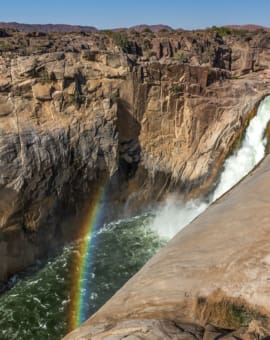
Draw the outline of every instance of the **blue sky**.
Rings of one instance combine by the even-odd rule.
[[[252,23],[266,26],[270,26],[270,0],[200,0],[124,0],[48,0],[9,0],[1,2],[0,17],[0,21],[14,21],[26,23],[62,23],[95,26],[99,28],[127,27],[142,23],[153,24],[167,24],[175,28],[203,28],[215,25],[219,26],[229,24],[241,24]]]

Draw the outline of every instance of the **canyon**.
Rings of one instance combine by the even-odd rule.
[[[239,145],[249,121],[253,117],[260,102],[270,91],[270,35],[262,30],[246,31],[210,29],[202,31],[172,31],[165,29],[155,32],[148,28],[142,30],[74,32],[65,33],[21,32],[4,26],[0,31],[0,255],[3,264],[0,268],[0,282],[4,283],[15,273],[24,269],[74,237],[82,216],[82,211],[92,198],[93,192],[104,179],[109,183],[108,198],[108,219],[138,212],[165,198],[170,192],[177,193],[183,199],[206,196],[217,179],[225,158]],[[188,322],[194,321],[194,315],[190,312]]]

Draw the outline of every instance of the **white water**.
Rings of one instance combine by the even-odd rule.
[[[152,229],[158,232],[160,237],[170,239],[200,214],[213,202],[234,186],[256,166],[265,156],[267,139],[263,138],[265,130],[270,119],[270,95],[261,102],[256,115],[250,122],[245,134],[245,136],[239,148],[234,154],[227,158],[224,163],[223,170],[220,176],[218,184],[213,194],[209,197],[207,201],[193,200],[185,203],[177,201],[175,197],[171,196],[160,209],[157,213],[151,225]]]

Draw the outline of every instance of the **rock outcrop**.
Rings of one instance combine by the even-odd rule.
[[[223,161],[230,150],[239,138],[259,102],[269,91],[270,80],[268,70],[270,57],[267,34],[252,32],[242,36],[231,34],[223,38],[214,30],[193,32],[118,32],[73,33],[69,34],[21,33],[8,29],[1,29],[0,41],[0,254],[3,264],[0,268],[0,281],[4,281],[12,274],[26,267],[71,236],[82,214],[82,208],[91,198],[91,193],[103,178],[109,178],[110,186],[109,200],[114,208],[109,211],[121,211],[121,205],[128,200],[127,208],[138,209],[161,198],[166,192],[174,190],[191,195],[202,195],[206,193],[217,176]]]
[[[270,332],[270,287],[269,283],[270,269],[270,250],[269,246],[270,224],[269,203],[270,158],[268,155],[255,171],[244,179],[240,184],[213,204],[186,228],[180,232],[130,280],[94,315],[79,328],[63,339],[75,339],[188,339],[268,339]]]

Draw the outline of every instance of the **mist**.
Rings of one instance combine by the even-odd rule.
[[[267,125],[270,120],[270,96],[268,96],[260,103],[256,116],[252,118],[246,131],[240,146],[234,153],[225,160],[223,167],[214,191],[210,194],[206,200],[191,200],[185,203],[181,201],[174,195],[169,196],[164,203],[160,205],[155,213],[155,217],[151,223],[150,228],[159,234],[160,237],[169,240],[178,232],[184,228],[207,208],[212,203],[229,190],[251,171],[264,157],[266,153],[267,137],[264,136]]]

